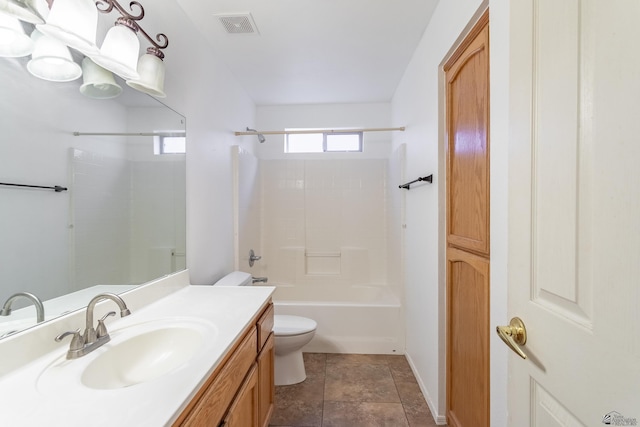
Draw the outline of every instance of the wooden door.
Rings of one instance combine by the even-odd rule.
[[[447,123],[447,372],[447,423],[453,427],[484,427],[489,425],[489,220],[489,36],[487,11],[444,67],[446,79]]]
[[[639,142],[640,52],[637,46],[640,35],[640,2],[627,0],[584,0],[580,1],[524,0],[510,3],[510,104],[509,179],[508,314],[523,319],[528,335],[523,350],[527,357],[526,361],[510,351],[508,394],[509,426],[555,427],[568,426],[639,425],[640,421],[640,289],[638,282],[640,275],[640,146]]]

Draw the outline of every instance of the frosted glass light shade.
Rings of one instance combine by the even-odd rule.
[[[0,11],[0,57],[21,57],[30,55],[33,52],[34,44],[30,37],[26,35],[22,26],[18,19],[4,14]]]
[[[12,16],[20,20],[34,24],[40,24],[45,22],[45,21],[38,7],[36,6],[35,1],[29,0],[0,0],[0,13],[4,13],[7,15]]]
[[[122,88],[116,83],[112,73],[97,65],[90,58],[86,57],[82,60],[83,84],[80,88],[80,92],[85,96],[96,99],[108,99],[117,97],[122,92]]]
[[[27,64],[27,69],[32,75],[45,80],[59,82],[66,82],[74,80],[80,77],[82,73],[81,67],[73,61],[71,54],[68,48],[60,42],[42,34],[35,29],[31,36],[34,43],[34,49],[31,60]]]
[[[162,60],[155,55],[147,53],[141,56],[138,62],[137,70],[140,75],[140,79],[134,80],[127,80],[126,84],[135,89],[144,93],[146,93],[156,97],[162,98],[167,97],[163,90],[165,73],[165,66]]]
[[[36,25],[38,30],[47,35],[88,56],[97,54],[96,37],[98,18],[98,11],[93,0],[55,0],[46,21],[46,24]]]
[[[98,55],[91,56],[95,63],[127,80],[141,78],[136,70],[140,45],[137,35],[130,29],[121,25],[114,25],[107,33]]]

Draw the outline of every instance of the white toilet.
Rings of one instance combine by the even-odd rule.
[[[311,341],[316,332],[317,324],[314,320],[299,316],[283,315],[274,315],[275,354],[275,385],[290,385],[305,381],[306,375],[302,353],[302,347]],[[252,277],[249,273],[234,271],[216,282],[214,286],[243,286],[252,285]]]

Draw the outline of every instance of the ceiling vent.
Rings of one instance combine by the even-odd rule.
[[[257,34],[259,33],[250,13],[243,14],[234,14],[216,15],[219,20],[224,27],[227,33],[232,34]]]

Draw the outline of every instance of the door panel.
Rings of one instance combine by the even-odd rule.
[[[531,387],[531,406],[533,409],[531,426],[560,427],[582,427],[585,425],[579,422],[575,417],[563,404],[550,394],[536,381],[532,380]]]
[[[489,426],[489,314],[487,309],[489,302],[489,259],[450,247],[447,252],[448,263],[447,274],[448,280],[447,287],[448,291],[447,300],[454,302],[447,307],[448,340],[447,347],[447,405],[448,423],[451,427],[476,426]]]
[[[509,358],[509,426],[604,426],[603,417],[619,417],[610,425],[630,425],[640,422],[640,291],[637,280],[640,275],[640,195],[638,101],[640,94],[640,50],[632,48],[640,38],[640,2],[620,0],[574,0],[559,2],[551,0],[529,0],[510,3],[511,22],[510,51],[509,227],[509,315],[521,317],[527,327],[528,341],[523,349],[529,359]]]
[[[533,31],[535,35],[532,90],[533,94],[532,120],[535,125],[531,138],[533,156],[532,185],[532,209],[535,214],[532,219],[533,243],[533,300],[562,317],[569,318],[587,328],[591,327],[591,312],[592,290],[588,280],[578,280],[581,269],[590,265],[589,252],[581,249],[579,239],[585,239],[584,229],[579,234],[578,209],[582,215],[591,215],[587,202],[591,190],[587,181],[580,179],[590,148],[592,134],[587,116],[590,112],[585,100],[590,96],[589,75],[582,75],[583,90],[579,91],[583,58],[579,50],[582,41],[581,30],[580,2],[575,0],[565,1],[537,0],[534,7]]]
[[[488,154],[489,74],[488,29],[486,25],[460,55],[453,64],[444,66],[447,81],[448,153],[447,161],[448,217],[447,240],[449,244],[485,255],[489,256],[489,169]]]

